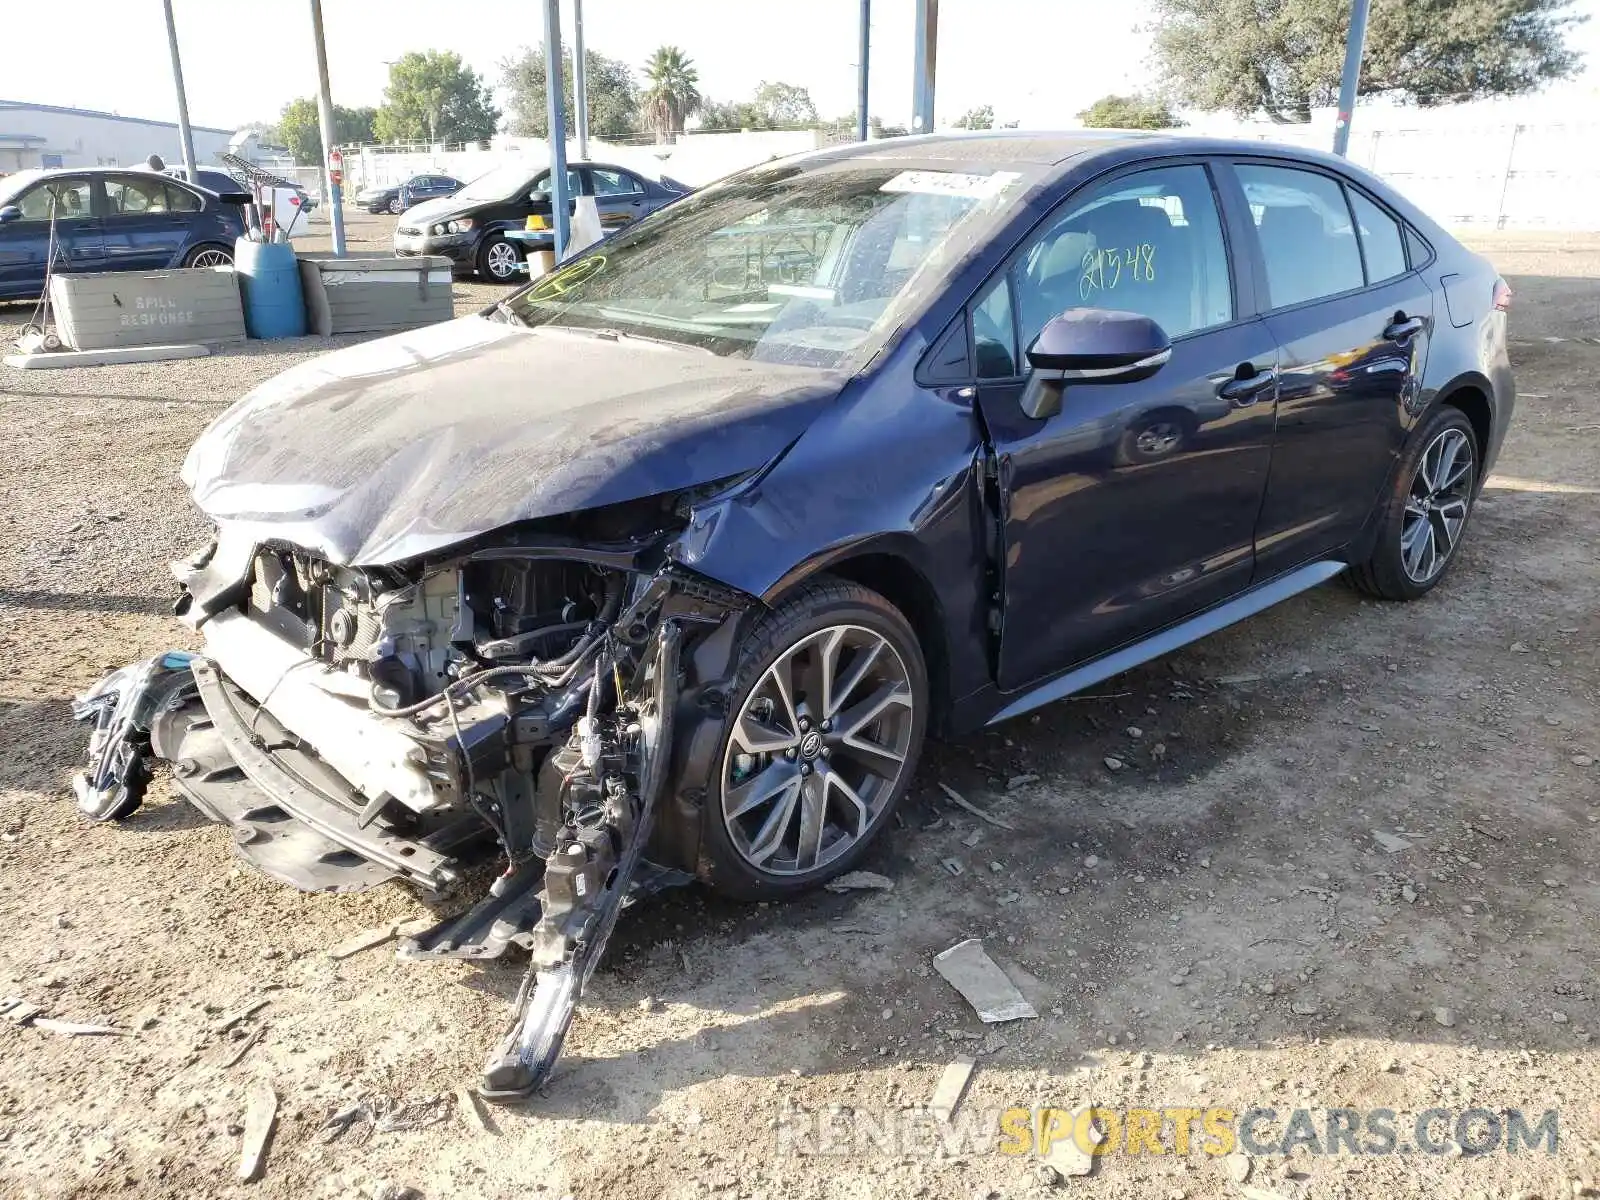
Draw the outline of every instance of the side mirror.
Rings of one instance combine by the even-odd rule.
[[[1073,308],[1048,321],[1026,353],[1032,372],[1021,401],[1025,413],[1035,419],[1048,418],[1061,410],[1063,386],[1073,382],[1133,382],[1151,377],[1167,362],[1171,354],[1170,338],[1153,319],[1139,314],[1107,309]]]
[[[21,219],[23,214],[20,208],[15,205],[7,205],[0,208],[0,224],[2,224]]]

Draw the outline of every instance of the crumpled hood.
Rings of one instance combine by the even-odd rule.
[[[617,340],[547,327],[533,330],[482,317],[466,317],[334,352],[296,366],[257,387],[213,422],[189,451],[181,475],[205,514],[256,539],[293,543],[338,564],[383,565],[430,553],[509,524],[688,488],[762,466],[798,437],[845,383],[842,373],[721,357],[694,349],[623,337]]]

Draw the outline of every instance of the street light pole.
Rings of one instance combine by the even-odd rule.
[[[857,141],[864,142],[869,139],[869,117],[868,113],[869,91],[870,13],[872,0],[861,0],[860,9]]]
[[[332,226],[332,249],[335,257],[344,257],[345,243],[340,184],[336,183],[330,170],[330,159],[335,143],[334,111],[332,105],[320,0],[310,0],[319,91],[318,96],[319,125],[322,154],[321,169],[324,191],[330,213]]]
[[[569,223],[565,142],[565,114],[561,52],[559,0],[544,0],[547,108],[551,186],[553,246],[555,261],[560,263],[569,241]]]
[[[197,183],[196,165],[178,42],[171,0],[163,0],[163,4],[170,51],[173,77],[176,94],[181,151],[186,171],[186,179],[192,184]]]
[[[914,134],[933,133],[934,122],[935,69],[936,65],[938,0],[914,0],[915,9],[912,128]]]
[[[574,72],[575,125],[578,152],[581,162],[589,159],[589,124],[583,18],[583,0],[573,0],[575,37]]]
[[[1342,76],[1333,146],[1334,153],[1343,157],[1347,154],[1350,130],[1358,88],[1359,75],[1368,20],[1369,0],[1352,0],[1350,24],[1347,36],[1346,53]]]

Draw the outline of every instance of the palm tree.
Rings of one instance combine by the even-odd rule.
[[[655,132],[658,142],[665,142],[682,129],[686,118],[699,109],[703,100],[696,87],[698,74],[691,60],[676,46],[662,46],[656,50],[644,68],[648,84],[643,100],[646,119]]]

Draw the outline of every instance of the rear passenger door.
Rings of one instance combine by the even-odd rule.
[[[595,167],[590,170],[602,228],[608,232],[629,224],[646,213],[646,191],[643,183],[631,174],[617,169]]]
[[[1250,215],[1245,241],[1252,242],[1267,324],[1278,340],[1281,355],[1278,418],[1269,482],[1256,535],[1257,577],[1273,575],[1343,547],[1357,537],[1385,485],[1416,413],[1434,314],[1432,294],[1409,258],[1403,224],[1375,199],[1333,173],[1276,162],[1238,161],[1232,166]]]
[[[104,231],[107,270],[159,270],[174,266],[186,242],[192,218],[189,212],[175,209],[165,177],[157,174],[139,176],[111,176],[104,179],[106,203]],[[179,188],[173,186],[170,191],[177,194],[179,204],[186,206],[196,198]]]

